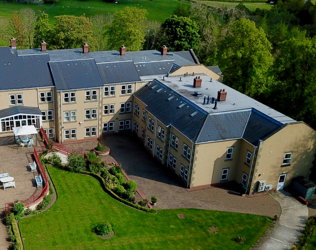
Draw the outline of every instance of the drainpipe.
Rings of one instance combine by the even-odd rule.
[[[259,142],[259,146],[257,146],[255,147],[253,156],[250,170],[247,183],[247,186],[245,190],[245,194],[246,194],[248,190],[251,177],[253,168],[255,164],[254,163],[256,155],[256,152],[258,152],[260,147],[262,143],[261,139]]]
[[[155,121],[154,135],[154,141],[153,154],[153,158],[155,154],[156,142],[156,136],[158,124],[157,119],[155,116],[156,123]]]
[[[169,160],[170,150],[171,142],[172,128],[172,126],[170,126],[170,130],[169,141],[168,153],[167,158],[167,166],[168,168]]]
[[[39,88],[37,88],[37,97],[38,109],[39,107]]]
[[[193,148],[194,146],[193,141],[191,141],[192,145],[191,143],[191,154],[189,168],[189,174],[187,182],[187,187],[188,189],[191,181],[191,173],[192,173],[191,169],[193,158],[193,151],[194,153]]]
[[[60,128],[61,134],[60,132],[61,136],[61,142],[63,145],[63,129],[62,124],[63,126],[62,121],[62,92],[60,92],[60,112],[59,116],[60,120]]]
[[[101,118],[102,120],[102,87],[100,87],[99,90],[99,111],[98,124],[97,137],[98,139],[101,133],[99,132],[103,130],[100,129],[104,129],[100,127],[102,127]]]

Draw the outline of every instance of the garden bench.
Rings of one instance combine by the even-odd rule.
[[[29,165],[32,173],[33,172],[36,170],[37,166],[36,162],[35,161],[31,163],[29,163]]]
[[[37,185],[37,189],[40,185],[40,187],[43,187],[42,183],[43,181],[40,173],[39,176],[35,176],[35,180]]]
[[[6,189],[4,188],[10,187],[14,187],[15,189],[15,181],[11,181],[13,182],[9,182],[3,183],[4,190]]]
[[[9,177],[9,174],[7,173],[2,173],[4,174],[0,174],[0,182],[2,178]]]

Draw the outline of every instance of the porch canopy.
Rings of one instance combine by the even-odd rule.
[[[30,126],[15,127],[14,126],[13,131],[16,136],[25,135],[37,134],[37,131],[35,127],[33,126],[35,125],[32,125]]]

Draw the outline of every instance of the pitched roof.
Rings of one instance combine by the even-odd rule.
[[[137,72],[139,75],[139,76],[158,75],[165,75],[169,73],[171,68],[173,67],[173,61],[161,61],[163,62],[158,62],[140,63],[136,63],[135,65]]]
[[[30,88],[45,87],[49,87],[53,86],[53,84],[49,70],[47,65],[49,58],[47,54],[43,54],[27,56],[17,56],[16,50],[8,47],[0,47],[0,90],[21,89]]]
[[[203,125],[207,115],[207,113],[198,107],[170,89],[170,88],[156,80],[146,85],[137,92],[136,91],[135,96],[148,106],[145,108],[164,124],[167,126],[171,125],[180,131],[191,140],[195,141]]]
[[[126,62],[106,63],[97,64],[97,67],[101,77],[104,84],[125,83],[130,82],[134,82],[141,81],[138,74],[134,64],[131,60]]]
[[[217,74],[221,75],[222,73],[219,67],[220,66],[208,66],[208,68]]]
[[[8,117],[9,116],[13,116],[18,114],[35,115],[42,115],[42,114],[39,108],[37,107],[18,106],[17,106],[13,107],[12,107],[5,109],[0,110],[0,118]]]
[[[55,85],[57,90],[62,90],[81,89],[94,88],[104,86],[94,59],[89,59],[85,60],[68,61],[56,62],[48,62],[51,70]]]

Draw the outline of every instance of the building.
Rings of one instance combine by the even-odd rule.
[[[11,39],[11,47],[0,47],[0,117],[1,121],[0,136],[11,136],[13,127],[33,124],[38,128],[43,127],[51,139],[63,143],[79,140],[95,139],[110,133],[132,131],[136,134],[153,157],[176,174],[188,188],[204,187],[234,181],[241,184],[249,193],[283,188],[295,177],[308,175],[314,159],[315,147],[315,131],[302,122],[298,122],[220,83],[222,77],[218,68],[214,71],[200,64],[193,51],[179,52],[168,52],[165,46],[161,52],[155,50],[134,52],[127,52],[124,45],[117,51],[90,52],[87,43],[80,49],[58,50],[48,51],[44,41],[40,49],[16,50],[15,39]]]

